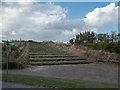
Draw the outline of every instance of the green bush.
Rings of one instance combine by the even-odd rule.
[[[120,43],[111,43],[103,42],[99,42],[97,43],[87,43],[83,44],[84,46],[98,50],[110,51],[111,52],[120,53]]]
[[[12,62],[8,62],[8,68],[11,69],[21,69],[26,68],[24,67],[26,66],[21,63],[16,62],[14,61],[10,61]],[[2,63],[2,69],[6,69],[6,63]]]

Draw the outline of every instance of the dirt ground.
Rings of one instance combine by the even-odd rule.
[[[50,77],[63,78],[73,79],[84,80],[94,81],[103,82],[113,83],[118,84],[118,66],[117,64],[103,63],[93,63],[91,64],[82,64],[66,65],[60,65],[38,66],[32,66],[28,68],[20,70],[9,70],[9,73],[14,74],[23,74],[27,75],[40,76]],[[3,69],[3,73],[6,73],[5,69],[4,71]]]

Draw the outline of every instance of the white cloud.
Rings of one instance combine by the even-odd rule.
[[[2,38],[6,37],[6,35],[2,35],[1,33],[0,38]]]
[[[2,0],[2,2],[17,2],[21,3],[26,2],[32,2],[37,0]]]
[[[5,3],[2,5],[4,5],[2,9],[3,11],[3,23],[2,21],[3,27],[3,34],[10,38],[12,38],[11,33],[12,31],[12,35],[14,35],[14,38],[17,39],[21,38],[26,39],[44,40],[62,41],[66,41],[70,39],[70,38],[74,36],[82,30],[84,31],[84,29],[88,29],[90,27],[86,28],[85,25],[84,21],[80,19],[72,20],[66,20],[65,18],[67,17],[66,14],[69,11],[64,8],[60,7],[62,6],[46,3],[42,4],[38,3],[30,4],[29,2],[29,5],[25,3],[21,4],[17,3],[16,4],[12,3]],[[14,34],[16,34],[17,32],[17,35]]]
[[[93,32],[97,33],[97,28],[94,28],[89,31]]]
[[[11,31],[13,32],[10,34],[15,35],[16,34],[15,31]]]
[[[43,4],[38,3],[30,4],[29,5],[25,3],[23,4],[17,5],[19,4],[18,2],[16,6],[16,4],[12,3],[12,4],[7,2],[5,3],[4,1],[2,10],[3,12],[2,16],[3,18],[3,23],[1,19],[0,21],[0,24],[2,24],[3,30],[3,34],[4,34],[10,37],[11,33],[12,32],[12,35],[16,33],[14,33],[11,31],[17,32],[18,34],[18,38],[22,37],[26,39],[27,38],[34,38],[35,34],[36,34],[40,33],[45,34],[47,33],[45,29],[47,27],[49,28],[48,24],[51,23],[51,24],[54,23],[59,22],[61,20],[65,19],[66,17],[65,13],[66,9],[61,7],[62,6],[47,3]],[[42,35],[43,37],[46,35]],[[50,31],[51,33],[53,32],[51,31]],[[32,33],[32,37],[31,35]]]
[[[62,16],[65,18],[66,18],[66,16],[63,12]]]
[[[76,33],[76,29],[73,29],[73,32]]]
[[[2,19],[0,19],[0,25],[2,25],[2,32],[5,37],[2,38],[7,38],[11,39],[13,34],[15,39],[21,39],[19,38],[26,39],[32,39],[40,41],[44,40],[63,41],[63,42],[67,41],[72,38],[76,36],[75,35],[81,32],[88,31],[92,31],[97,32],[97,27],[100,26],[101,26],[110,21],[115,21],[113,20],[114,18],[112,17],[111,19],[112,13],[113,15],[117,11],[113,4],[111,4],[105,7],[96,9],[94,11],[87,14],[85,19],[81,20],[83,19],[66,20],[66,13],[68,13],[68,10],[65,9],[58,5],[54,5],[54,3],[36,3],[28,2],[30,3],[14,2],[15,3],[9,2],[5,2],[3,3],[3,7],[2,9],[0,8],[3,12],[2,17]],[[108,11],[106,11],[108,8],[109,6],[110,10]],[[116,13],[113,17],[116,17]],[[106,16],[107,14],[108,16],[108,17]],[[106,19],[106,20],[104,19],[105,17]],[[14,34],[18,33],[17,34],[17,35]],[[3,18],[3,23],[2,21]],[[112,11],[113,10],[115,11]],[[102,21],[99,21],[100,20]],[[100,22],[97,22],[98,21]]]
[[[74,31],[66,30],[65,29],[64,34],[68,35],[67,34],[69,35],[72,34],[76,33]]]
[[[118,7],[115,7],[115,3],[112,3],[110,4],[105,7],[97,8],[93,10],[93,11],[88,13],[87,15],[86,13],[86,18],[84,20],[86,23],[87,24],[90,26],[96,27],[100,27],[104,25],[112,22],[116,22],[118,18],[117,15],[118,17]]]
[[[120,6],[118,6],[118,23],[120,26]]]

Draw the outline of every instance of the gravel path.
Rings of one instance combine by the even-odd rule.
[[[110,64],[98,63],[95,63],[91,64],[84,64],[68,65],[59,65],[43,66],[33,66],[29,68],[21,70],[9,70],[9,73],[14,74],[23,74],[27,75],[40,76],[55,77],[60,78],[67,78],[72,79],[87,80],[93,81],[104,82],[113,83],[117,84],[118,82],[118,65],[114,64]],[[4,70],[3,73],[6,73]]]

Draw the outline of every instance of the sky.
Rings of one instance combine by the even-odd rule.
[[[10,40],[15,39],[19,40],[20,39],[27,40],[46,41],[50,41],[66,42],[75,37],[75,35],[80,34],[78,33],[88,31],[92,32],[92,31],[96,33],[111,33],[111,31],[116,31],[114,32],[118,33],[118,3],[116,2],[56,2],[52,3],[52,2],[47,3],[43,2],[34,2],[20,2],[20,0],[17,1],[19,2],[2,2],[2,4],[0,4],[0,11],[2,11],[2,13],[0,13],[1,18],[0,19],[0,27],[2,27],[1,33],[0,37],[5,40],[7,39]]]

